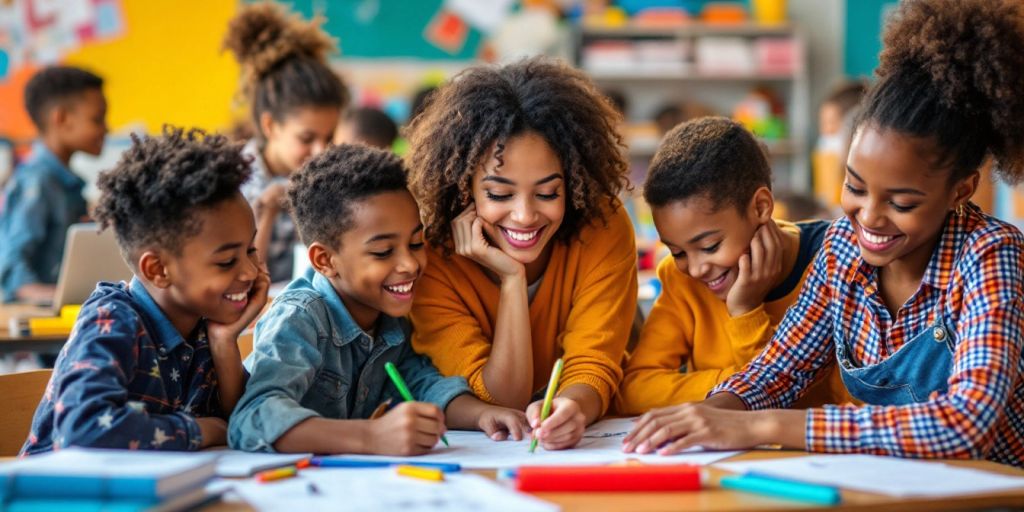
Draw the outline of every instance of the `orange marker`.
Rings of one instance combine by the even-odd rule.
[[[399,465],[396,470],[399,475],[431,481],[438,482],[444,481],[444,473],[439,469],[428,468],[406,465]]]
[[[303,469],[307,468],[311,466],[311,459],[307,458],[308,459],[303,459],[299,461],[295,464],[296,469]]]
[[[284,479],[296,476],[297,472],[296,467],[284,467],[286,468],[281,468],[262,472],[256,475],[256,480],[262,483]]]

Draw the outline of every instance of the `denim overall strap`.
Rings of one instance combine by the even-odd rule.
[[[934,322],[889,357],[874,365],[858,366],[853,362],[851,345],[837,329],[836,336],[837,360],[843,382],[852,396],[866,404],[879,405],[901,405],[927,401],[932,393],[943,393],[947,390],[949,377],[952,371],[952,354],[955,346],[954,331],[948,328],[943,319],[943,308],[940,300]]]

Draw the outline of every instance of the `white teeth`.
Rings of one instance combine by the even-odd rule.
[[[861,231],[863,235],[865,240],[872,244],[880,245],[888,242],[894,239],[896,236],[882,236],[874,235],[862,229]]]
[[[727,276],[727,274],[723,274],[723,275],[716,279],[707,283],[710,287],[712,287],[716,286],[724,281]]]
[[[529,232],[518,232],[502,228],[505,233],[509,235],[513,239],[519,241],[529,241],[533,239],[537,234],[540,230],[536,230]]]
[[[247,297],[247,293],[243,292],[244,293],[232,294],[225,294],[224,296],[229,300],[235,302],[239,302],[244,301]]]
[[[389,286],[385,286],[386,289],[395,293],[403,294],[408,293],[412,290],[413,286],[413,282],[409,282],[409,283],[402,285]]]

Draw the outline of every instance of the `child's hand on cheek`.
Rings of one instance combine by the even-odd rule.
[[[493,440],[502,441],[510,438],[516,441],[524,439],[530,430],[525,413],[518,410],[497,406],[487,406],[480,415],[478,421],[478,427]]]
[[[257,255],[252,255],[258,270],[258,275],[254,281],[248,295],[248,303],[238,319],[230,324],[221,324],[209,321],[207,328],[208,338],[212,345],[223,343],[237,344],[237,338],[251,322],[255,320],[267,303],[270,284],[270,277],[266,266]]]
[[[542,423],[540,417],[543,401],[539,400],[531,403],[527,409],[526,414],[534,435],[546,450],[558,450],[574,447],[581,439],[586,427],[586,418],[580,406],[575,400],[564,397],[555,397],[551,404],[551,413]]]
[[[784,235],[773,219],[757,229],[750,243],[749,253],[741,256],[738,265],[738,271],[736,279],[728,293],[726,303],[729,312],[732,317],[740,316],[754,309],[763,302],[766,295],[777,283],[782,272]]]
[[[436,405],[422,402],[403,402],[379,419],[370,421],[366,445],[369,453],[408,456],[428,453],[437,443],[446,430],[444,414]]]
[[[484,234],[484,226],[490,227],[490,225],[477,215],[475,204],[471,203],[461,214],[452,221],[452,231],[456,253],[472,260],[496,273],[502,278],[518,276],[525,276],[525,267],[506,253],[489,243]]]

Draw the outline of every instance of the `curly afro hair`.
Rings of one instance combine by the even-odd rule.
[[[240,148],[221,135],[208,135],[199,129],[185,130],[165,125],[161,137],[131,135],[133,145],[125,151],[117,165],[99,176],[97,185],[101,193],[94,216],[103,228],[113,226],[120,246],[127,255],[146,247],[159,247],[180,255],[183,240],[199,233],[203,226],[196,214],[239,194],[239,187],[251,174],[249,159],[241,154]]]
[[[393,153],[359,144],[342,144],[330,148],[312,159],[291,176],[288,193],[292,213],[302,240],[306,245],[316,242],[338,248],[342,234],[352,227],[352,210],[359,201],[373,195],[391,191],[406,190],[406,171],[400,158]]]
[[[644,200],[653,207],[661,207],[671,203],[697,197],[709,199],[715,211],[724,206],[744,207],[760,187],[771,187],[771,171],[763,149],[755,137],[740,124],[725,117],[705,117],[682,123],[667,133],[652,160],[643,189]]]
[[[604,221],[605,208],[618,206],[617,194],[627,185],[628,163],[624,156],[624,144],[616,129],[622,118],[610,102],[583,73],[557,61],[536,57],[499,67],[478,64],[460,73],[430,97],[424,111],[412,121],[407,134],[411,149],[407,159],[410,170],[410,188],[419,203],[424,220],[426,240],[451,252],[451,222],[471,201],[471,179],[495,146],[500,151],[507,139],[532,131],[543,137],[560,159],[568,198],[564,220],[555,237],[566,242],[574,237],[584,225],[598,219]]]
[[[327,55],[336,51],[335,42],[319,28],[322,21],[318,18],[307,22],[287,12],[282,6],[269,2],[263,2],[242,7],[239,13],[229,22],[227,34],[223,42],[223,48],[233,53],[242,68],[242,94],[252,102],[252,115],[255,126],[259,129],[261,115],[268,111],[278,123],[296,109],[311,106],[344,108],[348,101],[348,92],[342,81],[327,63]]]
[[[38,130],[45,130],[46,118],[51,108],[57,104],[83,92],[95,89],[102,89],[103,83],[102,78],[88,71],[79,68],[68,66],[50,66],[36,73],[30,78],[25,87],[24,94],[25,109]]]
[[[997,175],[1011,183],[1020,181],[1024,172],[1024,43],[1024,5],[1018,0],[904,0],[885,30],[884,47],[877,72],[878,80],[869,93],[861,120],[934,142],[937,166],[951,170],[952,181],[969,176],[990,156],[994,159]]]

